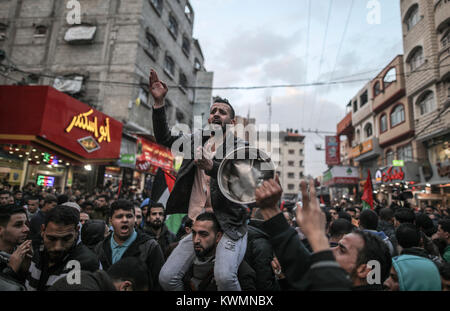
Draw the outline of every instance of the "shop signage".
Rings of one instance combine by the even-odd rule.
[[[174,158],[170,150],[153,142],[146,140],[142,138],[137,138],[137,146],[136,169],[145,172],[150,170],[152,166],[159,167],[168,170],[173,170],[173,166]]]
[[[350,152],[350,156],[353,158],[357,157],[370,151],[373,150],[373,140],[371,139],[364,142],[353,148],[352,149]]]
[[[401,167],[396,167],[390,166],[384,173],[381,169],[376,172],[375,178],[377,183],[385,182],[383,183],[385,183],[397,180],[404,180],[405,175]]]
[[[86,152],[90,153],[99,149],[100,149],[100,146],[94,138],[90,136],[86,136],[88,137],[81,138],[77,140],[79,144],[83,147]]]
[[[54,185],[54,180],[55,178],[50,176],[38,175],[37,184],[38,186],[42,186],[53,187]]]
[[[339,165],[340,163],[340,150],[339,137],[335,136],[326,136],[325,138],[326,160],[326,164],[330,166],[333,165]]]
[[[121,156],[120,161],[125,164],[134,164],[136,159],[135,160],[135,155],[133,154],[121,154]]]
[[[393,160],[393,161],[392,165],[398,167],[403,167],[404,165],[404,160]]]
[[[440,177],[450,177],[450,165],[446,164],[437,163],[437,170]]]
[[[101,143],[105,140],[107,143],[111,142],[110,133],[109,120],[108,116],[105,120],[105,125],[101,125],[99,126],[97,117],[95,116],[91,121],[88,117],[94,113],[93,109],[91,109],[85,113],[81,113],[77,116],[73,116],[72,120],[70,124],[66,129],[66,132],[69,133],[75,127],[93,133],[98,142]],[[98,136],[100,132],[100,137]]]

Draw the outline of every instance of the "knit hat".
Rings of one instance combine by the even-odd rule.
[[[81,210],[80,206],[77,203],[73,202],[66,202],[61,205],[72,207],[76,209],[80,212]]]
[[[441,281],[439,271],[436,265],[430,260],[426,258],[412,255],[400,255],[392,259],[393,266],[397,273],[399,282],[399,287],[400,291],[441,291]]]

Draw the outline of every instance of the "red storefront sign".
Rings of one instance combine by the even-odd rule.
[[[68,95],[58,91],[48,86],[0,86],[0,142],[9,143],[31,143],[40,145],[48,149],[54,150],[63,155],[77,161],[95,163],[109,162],[119,158],[122,135],[122,123],[100,112]]]
[[[326,164],[330,166],[335,165],[339,165],[340,163],[340,146],[339,137],[335,136],[326,136],[325,138]]]
[[[169,148],[167,148],[145,139],[140,136],[137,140],[137,148],[136,165],[136,169],[140,171],[152,173],[156,173],[156,169],[159,167],[171,171],[173,170],[173,162],[174,158]]]
[[[376,182],[379,183],[381,182],[386,183],[393,181],[398,181],[396,180],[402,181],[404,180],[405,174],[402,169],[401,167],[390,167],[385,171],[377,171],[376,176]]]

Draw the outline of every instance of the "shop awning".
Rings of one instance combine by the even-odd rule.
[[[68,95],[48,86],[0,86],[0,143],[23,144],[33,144],[58,153],[76,162],[85,163],[110,163],[119,158],[122,135],[122,123],[100,112]]]

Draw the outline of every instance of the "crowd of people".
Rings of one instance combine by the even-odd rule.
[[[184,159],[169,197],[165,204],[132,192],[119,196],[108,187],[89,193],[69,189],[63,194],[52,188],[42,188],[30,183],[22,189],[12,188],[6,183],[0,183],[0,290],[18,291],[23,290],[53,291],[78,290],[107,291],[268,291],[296,290],[407,291],[438,291],[450,289],[450,220],[447,209],[427,207],[419,211],[407,206],[378,206],[374,209],[363,209],[346,203],[328,207],[319,204],[313,181],[301,181],[302,201],[293,208],[279,208],[283,192],[277,175],[259,184],[254,193],[255,204],[246,205],[228,200],[218,186],[217,176],[225,145],[247,145],[229,133],[219,139],[214,133],[175,137],[170,134],[165,114],[164,99],[168,89],[155,72],[150,72],[150,88],[153,99],[153,125],[157,142],[169,147],[180,137],[193,145],[195,141],[203,142],[201,147],[181,151],[189,154]],[[208,122],[216,130],[225,130],[226,125],[234,123],[234,109],[227,100],[219,97],[214,99]],[[167,214],[186,213],[177,232],[171,232],[165,223]]]

